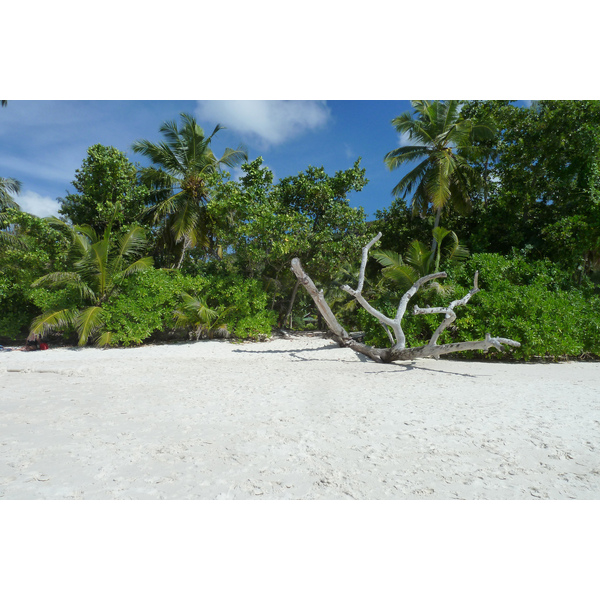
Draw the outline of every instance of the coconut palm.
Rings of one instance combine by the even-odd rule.
[[[12,197],[13,194],[19,194],[21,189],[21,182],[12,178],[6,178],[0,177],[0,213],[10,208],[20,211],[20,207],[16,201]],[[0,223],[0,247],[5,246],[17,246],[24,247],[25,243],[11,228],[9,223]]]
[[[192,328],[197,341],[202,337],[212,338],[215,333],[223,335],[227,334],[227,326],[224,320],[225,316],[231,311],[231,307],[221,310],[211,309],[208,305],[206,298],[198,298],[186,293],[182,293],[182,303],[178,309],[174,312],[175,326],[183,328]]]
[[[144,229],[135,225],[112,242],[110,223],[101,238],[90,226],[69,226],[57,219],[51,219],[54,225],[67,228],[71,231],[73,242],[72,250],[74,261],[72,271],[50,273],[34,281],[32,287],[70,287],[78,293],[80,300],[79,306],[75,308],[56,307],[39,316],[32,322],[31,333],[42,335],[50,331],[63,329],[70,326],[75,328],[79,336],[79,345],[85,345],[91,335],[99,345],[107,345],[111,338],[111,332],[103,331],[105,323],[103,305],[113,296],[119,293],[119,284],[126,278],[138,272],[152,267],[153,261],[151,257],[138,258],[147,246]]]
[[[385,278],[392,280],[402,287],[408,289],[420,278],[426,275],[439,272],[442,259],[447,263],[456,263],[467,259],[469,255],[468,249],[460,244],[458,238],[455,233],[442,227],[435,227],[432,233],[433,238],[436,243],[436,247],[434,251],[418,240],[413,240],[403,258],[399,253],[392,251],[378,250],[373,252],[373,256],[384,268],[382,272]],[[434,281],[430,285],[442,293],[443,289],[439,283]]]
[[[408,137],[408,143],[386,154],[384,161],[391,171],[412,161],[421,161],[392,189],[395,196],[404,196],[414,190],[412,201],[413,214],[425,214],[431,208],[435,216],[434,228],[438,227],[442,211],[451,207],[461,214],[467,214],[471,209],[470,191],[479,185],[477,174],[467,160],[478,154],[474,142],[493,137],[495,130],[491,123],[462,118],[460,101],[411,101],[415,113],[406,112],[391,121],[398,133]],[[436,242],[431,245],[434,252]]]
[[[0,210],[4,210],[8,208],[13,208],[20,210],[18,203],[11,196],[20,194],[21,188],[21,182],[16,179],[0,177]]]
[[[132,145],[133,150],[149,158],[154,165],[140,170],[140,179],[151,191],[152,206],[145,211],[153,223],[159,225],[162,239],[166,246],[180,246],[180,255],[176,268],[180,267],[187,250],[197,245],[208,246],[210,230],[206,208],[209,197],[207,178],[220,171],[222,166],[233,167],[248,159],[246,151],[241,147],[236,150],[228,148],[218,160],[211,150],[210,145],[216,133],[222,129],[221,125],[217,125],[211,135],[206,137],[203,130],[192,116],[181,112],[182,125],[180,129],[175,121],[165,122],[159,129],[166,139],[158,144],[145,140],[138,140]]]

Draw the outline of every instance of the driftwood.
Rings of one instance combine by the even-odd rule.
[[[359,342],[351,337],[347,331],[340,325],[324,298],[323,290],[319,291],[303,268],[298,257],[292,260],[292,271],[311,296],[330,330],[335,341],[342,347],[348,347],[378,362],[389,362],[427,357],[437,358],[445,354],[470,350],[487,350],[492,347],[504,351],[503,345],[519,347],[519,342],[504,338],[492,337],[487,333],[484,340],[437,345],[440,334],[457,318],[453,308],[466,304],[474,294],[478,292],[478,272],[474,277],[474,286],[463,298],[453,301],[446,307],[422,308],[415,306],[412,315],[429,314],[444,314],[444,319],[426,345],[410,348],[406,348],[406,339],[401,324],[410,300],[422,285],[432,280],[447,277],[445,272],[434,273],[420,278],[401,298],[395,317],[390,318],[371,306],[362,294],[369,249],[382,237],[380,233],[363,248],[360,272],[357,288],[353,289],[346,285],[342,286],[343,290],[352,295],[365,310],[377,318],[385,329],[391,342],[391,348],[376,348]]]

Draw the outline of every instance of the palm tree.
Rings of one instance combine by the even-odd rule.
[[[13,194],[19,194],[21,189],[21,182],[12,178],[6,178],[0,177],[0,213],[10,208],[20,211],[20,207],[16,201],[12,197]],[[16,246],[25,247],[25,242],[12,230],[10,224],[0,223],[0,247],[5,246]]]
[[[138,140],[132,145],[133,150],[149,158],[155,166],[143,168],[140,173],[140,179],[151,191],[151,197],[154,203],[146,212],[155,224],[159,224],[163,240],[168,244],[181,246],[180,256],[176,268],[180,267],[187,250],[199,244],[205,246],[209,245],[209,226],[206,208],[209,197],[207,177],[220,171],[222,166],[233,167],[248,159],[246,151],[241,147],[236,150],[227,148],[221,158],[217,159],[210,148],[211,142],[216,133],[222,129],[221,125],[217,125],[211,135],[206,137],[203,130],[192,116],[181,112],[182,125],[180,129],[174,121],[164,122],[159,131],[165,136],[165,141],[155,144],[147,140]]]
[[[194,297],[186,293],[182,293],[182,302],[180,306],[174,313],[175,322],[176,327],[187,328],[193,329],[196,340],[198,340],[202,337],[212,338],[215,333],[223,335],[227,335],[227,325],[224,319],[227,314],[231,311],[232,307],[220,310],[211,309],[208,305],[206,298],[200,298]]]
[[[407,112],[393,119],[392,123],[398,133],[408,137],[408,144],[386,154],[384,161],[390,171],[416,160],[420,161],[393,189],[394,196],[405,195],[415,190],[412,200],[413,214],[425,214],[430,206],[435,215],[434,228],[438,227],[442,211],[451,207],[463,214],[467,214],[471,209],[470,190],[478,185],[478,176],[467,160],[478,154],[474,142],[492,137],[496,131],[491,123],[462,118],[460,101],[412,101],[414,115]],[[435,249],[435,238],[432,245],[432,253]]]
[[[30,334],[42,335],[47,332],[73,326],[79,335],[79,345],[85,345],[90,336],[94,336],[98,345],[107,345],[111,338],[111,332],[102,331],[105,325],[102,305],[119,292],[119,285],[122,280],[138,272],[152,267],[153,261],[151,257],[138,258],[147,245],[144,229],[139,226],[134,226],[119,236],[115,248],[111,236],[111,225],[109,224],[101,237],[89,226],[69,226],[57,219],[49,219],[58,227],[70,228],[73,239],[72,251],[75,258],[73,271],[49,273],[33,282],[32,287],[69,287],[76,290],[80,298],[80,306],[75,308],[56,307],[39,316],[32,323]]]
[[[457,263],[466,260],[470,254],[467,248],[461,245],[458,238],[454,232],[439,226],[433,229],[432,235],[436,245],[435,249],[431,250],[424,244],[417,240],[413,240],[403,258],[399,253],[393,251],[379,250],[373,252],[373,257],[385,268],[381,271],[385,278],[390,279],[403,288],[408,289],[420,278],[426,275],[439,272],[442,258],[446,264]],[[443,293],[443,289],[439,283],[434,281],[429,285]]]
[[[20,210],[19,206],[12,196],[20,194],[21,188],[21,182],[15,179],[0,177],[0,210],[4,210],[8,208],[13,208]]]

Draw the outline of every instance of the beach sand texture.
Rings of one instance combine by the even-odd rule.
[[[128,349],[53,349],[43,352],[9,352],[0,354],[0,499],[600,499],[600,363],[516,364],[423,359],[408,363],[380,365],[322,338],[295,336],[262,343],[233,344],[222,340]]]

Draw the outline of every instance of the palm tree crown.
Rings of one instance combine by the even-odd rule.
[[[91,335],[95,336],[99,345],[107,345],[111,338],[111,332],[103,331],[105,324],[102,305],[119,292],[119,285],[125,278],[152,267],[153,261],[151,257],[138,258],[147,246],[144,229],[139,226],[133,226],[118,237],[116,243],[112,241],[110,224],[106,229],[103,236],[99,236],[91,226],[69,226],[57,219],[49,219],[58,227],[68,228],[72,234],[74,262],[72,271],[50,273],[34,281],[32,287],[70,287],[78,292],[80,298],[79,307],[75,308],[55,307],[33,320],[31,333],[39,334],[73,325],[79,334],[79,345],[84,345]]]
[[[233,167],[248,159],[246,151],[241,147],[236,150],[227,148],[221,158],[217,159],[209,146],[216,133],[222,129],[221,125],[217,125],[211,135],[206,137],[203,130],[192,116],[181,112],[182,127],[174,121],[165,122],[160,128],[165,140],[157,144],[144,140],[139,140],[132,145],[133,150],[149,158],[155,166],[148,167],[141,170],[140,179],[151,191],[152,206],[147,209],[147,214],[155,223],[160,225],[164,239],[170,240],[171,246],[181,244],[180,266],[187,249],[199,244],[207,246],[209,229],[207,220],[206,207],[209,197],[207,177],[218,172],[222,166]]]
[[[412,101],[414,114],[407,112],[393,119],[392,123],[398,133],[408,137],[408,143],[386,154],[384,161],[391,171],[411,161],[420,161],[392,190],[396,196],[414,191],[412,202],[413,213],[425,214],[431,206],[436,216],[435,227],[439,224],[441,212],[451,206],[464,215],[470,210],[470,190],[477,185],[476,173],[467,160],[478,152],[473,142],[492,137],[495,131],[492,124],[485,122],[475,122],[461,117],[461,103],[457,101]]]
[[[9,208],[14,208],[18,210],[20,208],[17,202],[13,199],[12,195],[18,195],[21,190],[21,182],[15,179],[0,177],[0,211]]]

